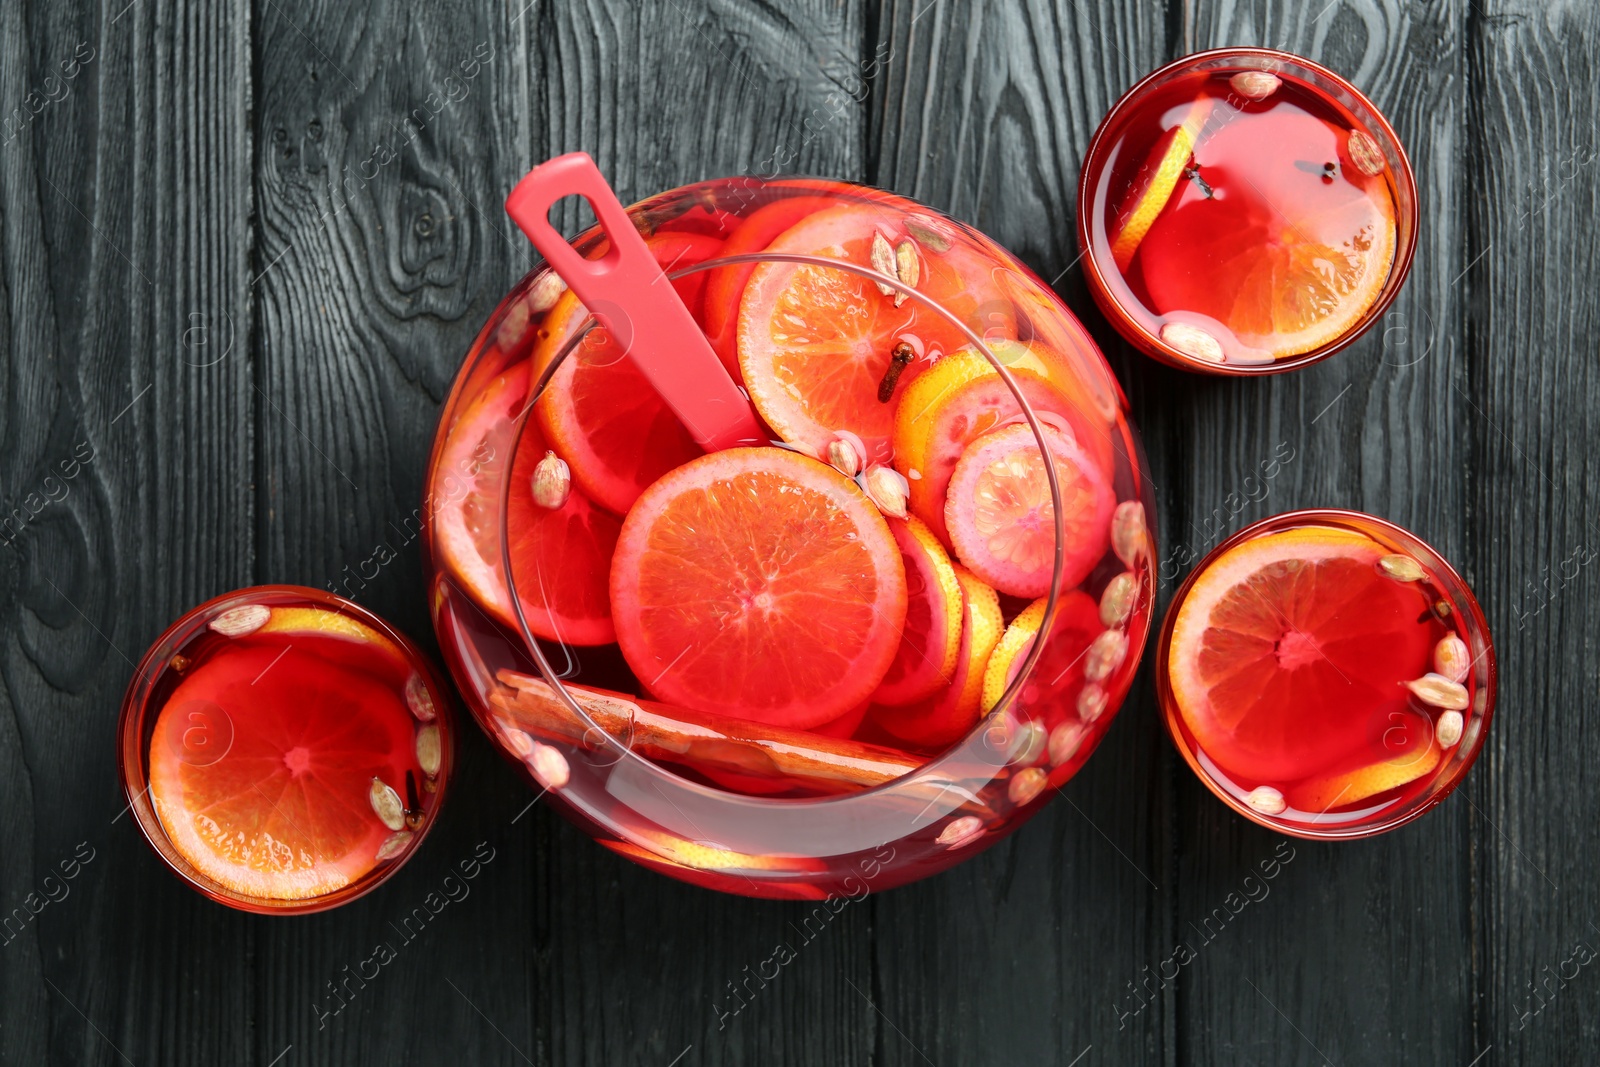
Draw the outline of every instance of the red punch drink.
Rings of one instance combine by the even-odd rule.
[[[1416,192],[1407,160],[1390,127],[1364,97],[1333,73],[1292,55],[1261,50],[1232,50],[1189,56],[1150,76],[1129,92],[1107,117],[1091,146],[1081,181],[1080,238],[1088,253],[1090,289],[1113,324],[1135,345],[1174,365],[1215,373],[1271,372],[1299,366],[1341,349],[1382,315],[1408,270],[1415,238]]]
[[[1168,731],[1197,774],[1223,801],[1258,822],[1304,837],[1360,837],[1395,827],[1433,807],[1458,783],[1475,757],[1492,713],[1496,665],[1486,623],[1468,587],[1434,551],[1405,530],[1355,512],[1303,511],[1274,517],[1237,533],[1205,559],[1176,595],[1163,628],[1158,661],[1158,691]]]
[[[318,910],[351,899],[380,882],[417,846],[439,804],[451,751],[443,694],[431,670],[410,643],[364,609],[325,593],[288,585],[238,591],[201,606],[182,618],[148,653],[125,700],[122,727],[122,767],[132,809],[157,853],[195,886],[221,902],[254,911]]]
[[[728,179],[671,191],[628,212],[718,358],[711,365],[747,396],[763,436],[750,445],[705,452],[614,338],[554,272],[537,269],[503,302],[468,360],[443,415],[431,467],[427,513],[436,628],[469,705],[501,747],[607,847],[686,881],[759,896],[822,896],[924,876],[1017,826],[1092,750],[1128,688],[1149,623],[1148,481],[1120,391],[1086,333],[1039,280],[986,237],[911,200],[837,181]],[[597,229],[573,241],[584,256],[600,256],[609,238]]]

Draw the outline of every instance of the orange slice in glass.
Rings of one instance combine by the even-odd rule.
[[[1389,549],[1357,533],[1325,527],[1302,527],[1243,541],[1200,571],[1178,609],[1169,641],[1167,672],[1172,698],[1199,746],[1226,774],[1249,781],[1292,782],[1359,759],[1407,708],[1408,692],[1401,683],[1424,673],[1433,646],[1427,628],[1418,621],[1429,605],[1417,585],[1392,580],[1377,567]]]
[[[1383,179],[1364,177],[1348,159],[1347,131],[1297,109],[1283,106],[1223,126],[1195,146],[1195,161],[1210,190],[1209,197],[1196,189],[1183,190],[1150,228],[1143,242],[1142,273],[1155,311],[1165,315],[1188,313],[1223,324],[1243,346],[1277,359],[1320,349],[1355,328],[1382,293],[1397,251],[1394,201]]]
[[[666,475],[642,494],[624,522],[611,568],[610,595],[620,651],[643,685],[661,701],[705,712],[802,730],[831,721],[858,706],[881,683],[897,653],[907,612],[907,585],[900,549],[884,518],[854,482],[827,465],[782,448],[735,448],[700,457]]]
[[[873,722],[894,738],[925,750],[938,750],[953,744],[974,727],[980,718],[985,668],[1005,626],[996,592],[959,565],[953,568],[963,596],[962,627],[954,671],[947,686],[925,700],[898,707],[877,706],[871,711]]]
[[[262,641],[259,632],[235,647],[224,648],[191,672],[162,707],[149,748],[151,800],[174,848],[200,873],[236,893],[263,899],[300,899],[323,895],[348,885],[375,867],[379,848],[392,833],[373,812],[368,794],[374,776],[403,794],[414,741],[412,717],[395,689],[318,651],[341,637]],[[183,758],[191,708],[221,709],[231,724],[232,740],[225,754],[213,761],[192,762]]]
[[[642,490],[662,474],[702,453],[688,432],[618,343],[603,327],[592,327],[556,368],[534,407],[541,428],[557,454],[569,464],[572,481],[591,501],[618,515],[624,515]],[[589,316],[571,289],[564,293],[544,323],[532,363],[536,380]],[[715,254],[722,242],[694,233],[662,233],[645,241],[662,267],[669,271],[694,265]],[[672,283],[686,306],[696,307],[707,276],[696,272]]]
[[[1212,97],[1202,96],[1194,101],[1184,119],[1159,137],[1144,166],[1134,180],[1134,187],[1124,201],[1125,209],[1118,215],[1125,219],[1112,242],[1112,256],[1119,270],[1127,270],[1139,246],[1169,201],[1191,160],[1201,129],[1212,109]]]

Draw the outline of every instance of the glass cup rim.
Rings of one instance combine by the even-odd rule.
[[[1145,91],[1172,76],[1206,63],[1232,59],[1252,60],[1300,68],[1335,83],[1365,109],[1377,133],[1394,155],[1398,219],[1402,204],[1410,204],[1413,215],[1417,212],[1418,190],[1409,155],[1389,120],[1368,96],[1342,75],[1311,59],[1286,51],[1263,47],[1241,46],[1214,48],[1182,56],[1145,75],[1120,96],[1096,128],[1084,156],[1077,187],[1077,233],[1090,291],[1119,335],[1145,354],[1176,368],[1225,377],[1255,377],[1283,373],[1313,365],[1336,354],[1367,334],[1389,309],[1407,279],[1413,262],[1420,229],[1415,218],[1398,245],[1388,279],[1361,322],[1320,349],[1264,364],[1215,364],[1195,359],[1170,346],[1128,314],[1105,279],[1105,273],[1095,252],[1090,177],[1103,168],[1108,134],[1116,120],[1128,113]]]
[[[954,780],[948,772],[959,766],[972,767],[972,756],[984,749],[999,758],[994,769],[1005,766],[1022,730],[1013,709],[1015,697],[1042,655],[1046,642],[1035,640],[1021,668],[998,702],[961,739],[913,771],[880,784],[841,795],[799,798],[774,798],[745,795],[691,781],[611,738],[571,697],[524,618],[511,567],[507,530],[510,477],[501,488],[500,531],[501,560],[524,648],[570,712],[603,739],[602,747],[618,749],[620,759],[630,760],[646,774],[746,809],[834,810],[874,803],[884,795],[907,794],[934,782]],[[719,257],[666,273],[672,279],[725,266],[756,263],[789,263],[839,269],[897,289],[961,329],[1007,383],[1036,439],[1042,440],[1042,421],[1001,359],[969,325],[931,298],[895,278],[845,260],[799,253],[753,252]],[[1045,468],[1052,495],[1056,533],[1055,565],[1040,633],[1052,624],[1062,595],[1065,537],[1059,484],[1052,464]],[[595,324],[592,316],[557,354],[530,393],[536,399],[560,363],[571,354],[584,333]],[[531,399],[517,416],[519,441],[534,407]],[[1137,650],[1141,654],[1150,637],[1148,625]],[[541,261],[528,276],[549,268]],[[1001,740],[992,739],[998,727]]]
[[[1492,722],[1497,697],[1497,666],[1491,631],[1474,592],[1451,563],[1429,543],[1401,525],[1366,512],[1342,508],[1303,508],[1275,514],[1248,524],[1222,541],[1195,565],[1169,601],[1156,644],[1155,678],[1159,716],[1167,736],[1197,778],[1224,804],[1250,821],[1274,831],[1305,840],[1332,841],[1363,839],[1394,830],[1423,816],[1448,797],[1466,777],[1481,752]],[[1190,745],[1178,734],[1166,709],[1171,700],[1167,663],[1171,634],[1180,608],[1198,577],[1226,552],[1270,528],[1320,523],[1348,527],[1363,524],[1374,526],[1404,544],[1420,549],[1428,556],[1429,566],[1461,592],[1458,607],[1467,610],[1471,624],[1483,637],[1485,674],[1483,710],[1476,713],[1479,722],[1469,744],[1455,757],[1460,763],[1443,786],[1420,793],[1405,807],[1374,822],[1347,824],[1321,831],[1283,822],[1257,811],[1227,791],[1201,768]]]
[[[170,871],[203,896],[233,909],[264,915],[304,915],[328,910],[362,897],[388,880],[416,854],[435,822],[445,800],[453,770],[455,739],[450,707],[452,688],[445,685],[431,662],[408,636],[371,610],[330,591],[294,584],[272,583],[239,588],[214,596],[188,609],[167,626],[142,655],[125,690],[120,706],[117,733],[118,775],[126,805],[145,842]],[[142,727],[154,685],[167,670],[176,639],[188,640],[200,629],[196,624],[220,607],[236,601],[273,596],[292,597],[334,604],[396,643],[413,669],[422,674],[435,700],[441,745],[441,761],[434,801],[411,846],[403,854],[348,886],[314,897],[281,901],[244,895],[210,880],[171,852],[170,838],[148,800],[148,785],[142,772],[145,757]]]

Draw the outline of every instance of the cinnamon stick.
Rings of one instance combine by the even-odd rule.
[[[770,778],[785,778],[816,790],[837,793],[880,785],[921,768],[923,759],[895,749],[690,711],[616,693],[566,683],[565,688],[604,732],[640,756]],[[503,668],[496,675],[503,688],[490,695],[491,703],[507,713],[521,729],[544,738],[597,747],[599,741],[545,680]]]

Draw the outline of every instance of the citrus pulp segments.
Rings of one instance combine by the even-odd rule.
[[[702,453],[692,437],[620,345],[602,326],[594,325],[558,365],[536,400],[534,411],[545,436],[559,456],[568,463],[574,483],[589,499],[621,517],[643,489],[669,470]],[[570,289],[564,293],[544,323],[532,360],[535,383],[588,319],[588,312]],[[721,244],[715,239],[692,233],[664,233],[645,240],[664,271],[690,266],[716,254]],[[696,307],[707,276],[698,272],[672,282],[686,306]]]
[[[261,899],[302,899],[324,895],[350,884],[376,866],[378,848],[392,833],[373,813],[367,793],[373,776],[402,789],[414,744],[412,717],[394,690],[313,651],[319,643],[341,638],[310,638],[291,645],[249,639],[206,660],[177,687],[159,714],[149,748],[151,801],[173,847],[196,871],[233,892]],[[183,733],[192,726],[186,711],[198,703],[220,707],[232,726],[232,744],[221,759],[204,765],[183,760]]]
[[[1375,303],[1389,277],[1397,245],[1394,201],[1383,179],[1366,177],[1348,163],[1344,145],[1348,132],[1296,108],[1280,106],[1267,113],[1223,126],[1195,147],[1195,158],[1217,196],[1184,188],[1147,233],[1140,270],[1157,313],[1187,312],[1223,324],[1243,346],[1279,359],[1319,349],[1351,331]],[[1298,166],[1309,155],[1316,160],[1342,161],[1338,178],[1326,181],[1320,171]]]
[[[920,701],[948,685],[956,666],[962,630],[962,586],[943,546],[923,522],[912,516],[904,520],[889,518],[888,523],[903,556],[908,594],[908,608],[899,649],[880,686],[871,694],[871,702],[888,705],[902,705]]]
[[[915,704],[898,707],[878,706],[872,711],[873,721],[891,736],[920,748],[938,750],[953,744],[973,728],[981,716],[985,669],[1005,627],[996,592],[962,567],[954,567],[963,597],[962,627],[955,670],[946,688]]]
[[[945,520],[946,495],[951,475],[964,450],[982,435],[1009,424],[1026,424],[1016,396],[985,355],[967,349],[942,358],[905,389],[895,407],[892,440],[895,467],[909,480],[908,509],[923,519],[947,546],[951,543]],[[997,342],[990,345],[1041,422],[1069,431],[1087,451],[1109,482],[1114,451],[1108,425],[1101,423],[1092,407],[1086,407],[1070,373],[1053,350],[1038,343]]]
[[[909,298],[900,308],[870,280],[848,272],[819,265],[767,262],[752,271],[740,308],[738,328],[739,365],[744,384],[763,419],[783,440],[819,457],[838,431],[852,432],[864,442],[867,463],[887,463],[894,409],[876,398],[898,343],[909,344],[917,357],[900,374],[901,390],[931,359],[969,343],[965,335],[936,313]],[[871,202],[834,208],[805,218],[770,244],[768,251],[814,255],[871,268],[873,236],[879,235],[894,246],[910,240],[918,265],[917,292],[937,302],[966,323],[979,324],[980,296],[991,289],[986,279],[1000,262],[958,240],[941,252],[917,243],[907,232],[905,211]],[[993,330],[1009,336],[1014,327],[1007,315]]]
[[[978,438],[967,447],[949,479],[944,520],[956,555],[972,572],[1002,593],[1022,597],[1039,597],[1048,593],[1054,573],[1056,542],[1055,509],[1039,439],[1028,425],[1012,425]],[[1078,585],[1105,554],[1115,497],[1103,474],[1071,438],[1048,425],[1041,430],[1054,464],[1061,503],[1062,589]]]
[[[907,605],[906,579],[898,546],[885,520],[854,483],[832,468],[795,453],[773,448],[734,448],[698,458],[672,472],[645,491],[626,518],[611,569],[611,596],[621,651],[639,680],[661,700],[704,712],[803,730],[836,719],[862,702],[881,682],[899,646]]]
[[[1228,775],[1251,781],[1293,782],[1357,758],[1408,706],[1402,681],[1424,673],[1432,645],[1418,619],[1428,603],[1416,586],[1382,576],[1376,562],[1390,551],[1362,534],[1326,527],[1302,527],[1240,542],[1201,571],[1176,610],[1167,654],[1168,683],[1182,720],[1200,748]],[[1287,637],[1300,657],[1283,667],[1279,649]]]

